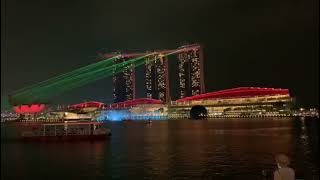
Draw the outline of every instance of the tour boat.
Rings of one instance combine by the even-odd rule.
[[[43,123],[31,126],[26,130],[21,133],[22,140],[59,140],[57,141],[64,140],[98,140],[105,139],[112,134],[110,130],[102,127],[103,123],[90,121],[85,122],[77,121],[69,122],[71,121],[66,121],[62,123]]]

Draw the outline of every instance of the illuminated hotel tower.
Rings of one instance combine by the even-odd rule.
[[[179,64],[179,94],[180,98],[183,98],[189,96],[197,95],[205,92],[203,73],[203,60],[202,47],[198,46],[189,50],[178,54]]]
[[[170,100],[169,86],[168,67],[168,58],[158,54],[159,55],[151,56],[147,57],[145,65],[146,69],[146,81],[147,97],[150,98],[162,100],[164,102],[169,102]]]
[[[132,63],[125,65],[120,65],[113,68],[113,95],[114,103],[121,102],[128,100],[132,100],[135,99],[135,72],[134,65],[135,64]],[[114,60],[113,63],[116,64],[124,62],[130,59],[130,58],[125,57],[121,57]]]

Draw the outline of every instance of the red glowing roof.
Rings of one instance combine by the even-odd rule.
[[[14,106],[13,108],[14,112],[21,114],[39,113],[40,112],[44,110],[45,109],[45,105],[43,104],[34,104],[30,105],[26,105]]]
[[[91,107],[95,107],[100,108],[104,106],[104,103],[93,101],[89,101],[91,102],[87,102],[73,105],[69,106],[69,108],[75,109],[80,108]]]
[[[111,108],[121,108],[130,107],[142,104],[162,104],[164,103],[160,100],[153,99],[149,98],[142,98],[138,99],[130,100],[118,103],[111,104],[110,107]]]
[[[202,94],[189,97],[178,99],[177,102],[189,101],[193,100],[212,99],[220,99],[233,98],[250,97],[259,96],[278,95],[289,95],[289,91],[288,89],[284,89],[276,88],[278,89],[273,88],[269,88],[251,87],[238,87],[240,88],[236,88],[224,90]]]

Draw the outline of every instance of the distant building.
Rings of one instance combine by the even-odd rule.
[[[154,120],[167,119],[167,106],[161,100],[145,98],[141,98],[139,99],[131,100],[118,103],[111,104],[109,107],[105,108],[99,116],[98,119],[103,120],[119,121],[128,119],[133,120]]]
[[[118,64],[120,65],[115,66],[113,69],[113,98],[115,103],[135,99],[135,74],[134,65],[133,63],[129,63],[125,65],[120,64],[118,63],[122,63],[130,59],[131,58],[125,57],[120,57],[122,58],[118,58],[113,61],[113,64]]]
[[[181,52],[183,53],[178,54],[179,63],[178,67],[179,77],[179,98],[182,98],[201,94],[205,92],[203,73],[203,59],[202,48],[198,46],[194,48],[187,51]],[[182,48],[186,47],[187,46],[183,46]]]
[[[168,75],[168,61],[167,57],[160,56],[162,55],[160,54],[154,56],[150,56],[146,58],[145,67],[146,87],[147,94],[147,98],[157,99],[162,101],[165,102],[169,102],[170,100],[169,78]]]
[[[237,88],[223,90],[219,91],[206,93],[189,97],[182,98],[175,101],[171,104],[170,114],[173,115],[178,114],[188,116],[193,107],[197,106],[201,106],[205,108],[207,112],[207,116],[211,117],[223,115],[230,116],[244,116],[248,115],[265,116],[270,116],[291,115],[291,108],[294,102],[294,98],[291,97],[288,89],[272,88],[246,87],[241,87]]]

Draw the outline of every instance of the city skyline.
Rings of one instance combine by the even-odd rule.
[[[62,1],[56,0],[1,0],[1,179],[78,179],[94,179],[98,180],[119,179],[222,179],[319,179],[319,142],[319,0],[294,1],[218,0],[107,0]]]
[[[196,44],[185,45],[173,50],[166,50],[141,53],[142,52],[122,53],[118,52],[121,57],[120,57],[112,61],[115,64],[131,60],[129,58],[140,57],[150,53],[155,53],[155,55],[147,56],[144,61],[145,67],[144,66],[145,76],[144,74],[145,82],[145,97],[153,99],[157,99],[167,103],[177,98],[172,99],[170,95],[172,93],[170,87],[169,69],[178,69],[178,73],[179,89],[179,94],[178,98],[182,98],[201,94],[205,93],[205,89],[203,69],[203,60],[202,49],[199,44],[195,43]],[[134,63],[131,63],[118,73],[120,67],[115,67],[113,71],[113,102],[116,103],[135,99],[136,90],[135,86],[136,82],[135,71],[136,71]],[[168,53],[172,56],[176,55],[178,59],[178,67],[169,66],[168,61],[173,58],[169,58]],[[100,57],[110,57],[117,54],[117,53],[107,53],[100,53]],[[170,76],[176,76],[175,74]]]
[[[318,66],[318,27],[315,2],[311,0],[304,3],[311,10],[305,11],[298,2],[293,2],[287,6],[287,2],[270,1],[264,11],[254,11],[255,8],[260,8],[259,4],[251,3],[250,8],[245,11],[240,11],[243,7],[248,6],[248,1],[240,5],[234,2],[217,4],[210,1],[204,1],[195,4],[185,1],[185,9],[178,8],[176,2],[168,2],[172,6],[168,6],[163,3],[156,3],[159,8],[154,9],[154,4],[146,2],[141,5],[128,2],[124,4],[117,2],[112,3],[92,1],[91,4],[80,3],[70,12],[71,2],[63,3],[58,14],[54,6],[47,6],[46,2],[41,3],[18,1],[12,2],[8,1],[6,5],[6,33],[2,31],[2,52],[2,65],[1,96],[8,95],[10,92],[86,65],[95,62],[95,51],[103,47],[109,51],[118,50],[126,50],[145,51],[155,49],[171,48],[186,42],[201,42],[204,46],[204,57],[206,65],[204,69],[206,89],[212,91],[242,86],[277,87],[290,89],[293,96],[297,98],[297,103],[307,106],[315,106],[319,105],[318,96],[319,87],[318,80],[319,71]],[[66,103],[66,96],[70,103],[93,99],[111,102],[113,88],[105,85],[113,81],[110,77],[96,83],[67,93],[55,101]],[[113,10],[107,11],[98,7],[116,7],[122,6],[128,10],[120,15]],[[160,18],[160,9],[166,9],[172,18],[169,18],[165,21],[153,21]],[[130,26],[130,22],[135,22],[131,14],[138,11],[142,13],[136,16],[141,19],[135,26]],[[146,80],[136,83],[139,90],[137,97],[142,97],[141,88]],[[145,16],[143,9],[153,10],[152,14]],[[105,19],[111,16],[115,17],[113,21],[105,24]],[[144,72],[140,68],[136,75],[141,76]],[[23,25],[25,34],[19,31],[21,25]],[[250,14],[250,18],[242,19],[246,14]],[[211,11],[202,11],[211,7]],[[186,14],[182,12],[194,12],[191,14]],[[60,45],[63,38],[64,44]],[[273,11],[277,12],[274,17]],[[172,89],[176,88],[173,83]],[[171,16],[174,12],[175,16]]]

